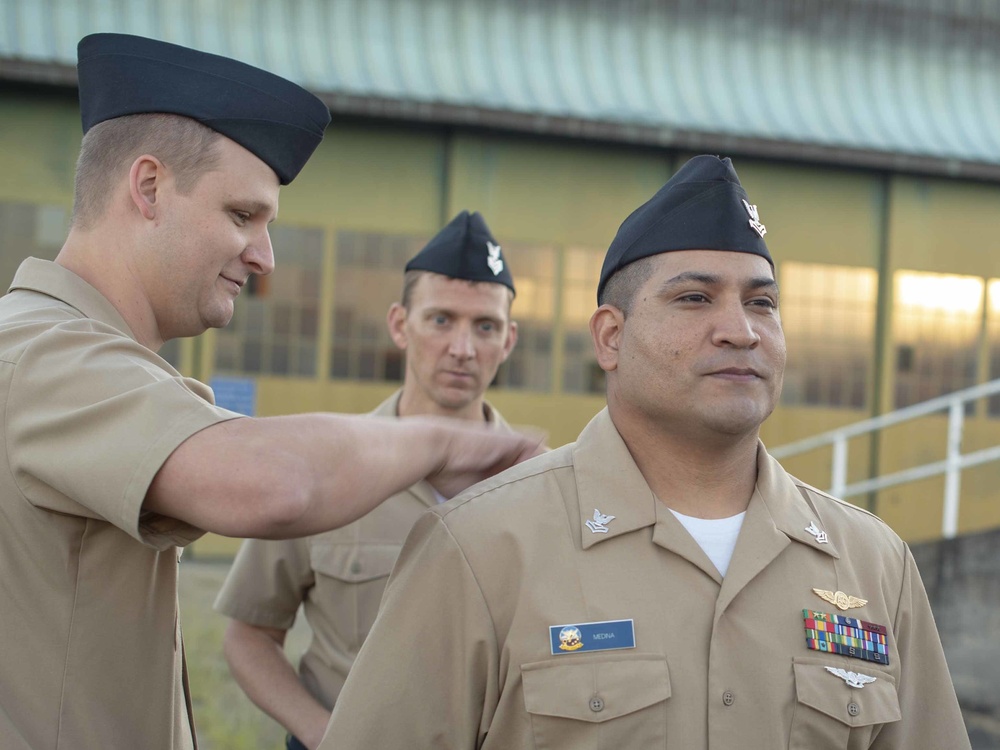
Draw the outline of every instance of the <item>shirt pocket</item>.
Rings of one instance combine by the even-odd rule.
[[[636,653],[625,655],[566,657],[566,661],[552,660],[521,665],[521,672],[525,705],[537,750],[620,750],[624,748],[666,748],[666,702],[672,694],[666,656]]]
[[[832,658],[795,657],[793,661],[796,697],[792,720],[789,745],[790,750],[815,750],[819,748],[858,750],[869,747],[874,731],[882,725],[901,720],[901,714],[894,677],[887,672],[869,667],[867,662]],[[853,688],[842,678],[828,671],[827,667],[838,668],[877,678],[860,688]]]
[[[314,590],[310,594],[310,602],[322,613],[322,619],[330,625],[335,634],[334,638],[348,651],[356,652],[367,635],[376,617],[387,581],[401,549],[401,544],[362,543],[327,543],[310,545],[310,564],[315,574]]]

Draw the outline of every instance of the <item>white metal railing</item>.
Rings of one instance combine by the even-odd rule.
[[[961,470],[1000,460],[1000,445],[962,455],[961,448],[965,413],[964,404],[1000,393],[1000,380],[994,380],[866,420],[829,431],[816,436],[778,447],[770,452],[775,458],[782,459],[832,445],[832,472],[830,493],[842,499],[938,475],[945,474],[945,486],[941,536],[952,539],[957,533]],[[847,484],[848,444],[849,439],[884,429],[920,417],[944,411],[948,410],[947,452],[944,460],[934,462],[854,483]]]

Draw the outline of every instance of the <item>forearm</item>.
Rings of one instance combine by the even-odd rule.
[[[283,417],[231,420],[203,430],[182,443],[161,468],[147,494],[145,508],[223,535],[265,538],[288,538],[309,535],[349,523],[372,509],[378,503],[440,468],[447,458],[446,431],[437,425],[417,420],[393,420],[344,415],[312,414]]]
[[[224,653],[233,677],[252,702],[311,749],[317,747],[328,723],[330,712],[305,689],[283,650],[284,631],[261,628],[231,619],[224,638]]]

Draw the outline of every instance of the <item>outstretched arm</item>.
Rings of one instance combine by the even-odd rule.
[[[165,461],[147,491],[143,509],[181,520],[204,530],[237,537],[272,538],[300,537],[342,526],[362,516],[385,499],[426,476],[444,496],[453,496],[461,490],[538,452],[541,438],[501,432],[442,420],[408,419],[403,420],[327,414],[309,414],[295,416],[237,419],[213,425],[189,437]]]

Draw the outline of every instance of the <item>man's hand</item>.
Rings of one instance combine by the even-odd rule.
[[[503,432],[481,426],[458,424],[453,420],[434,419],[442,433],[442,448],[445,454],[439,468],[427,477],[427,481],[444,497],[451,498],[476,483],[527,459],[544,453],[545,434],[539,433]]]

